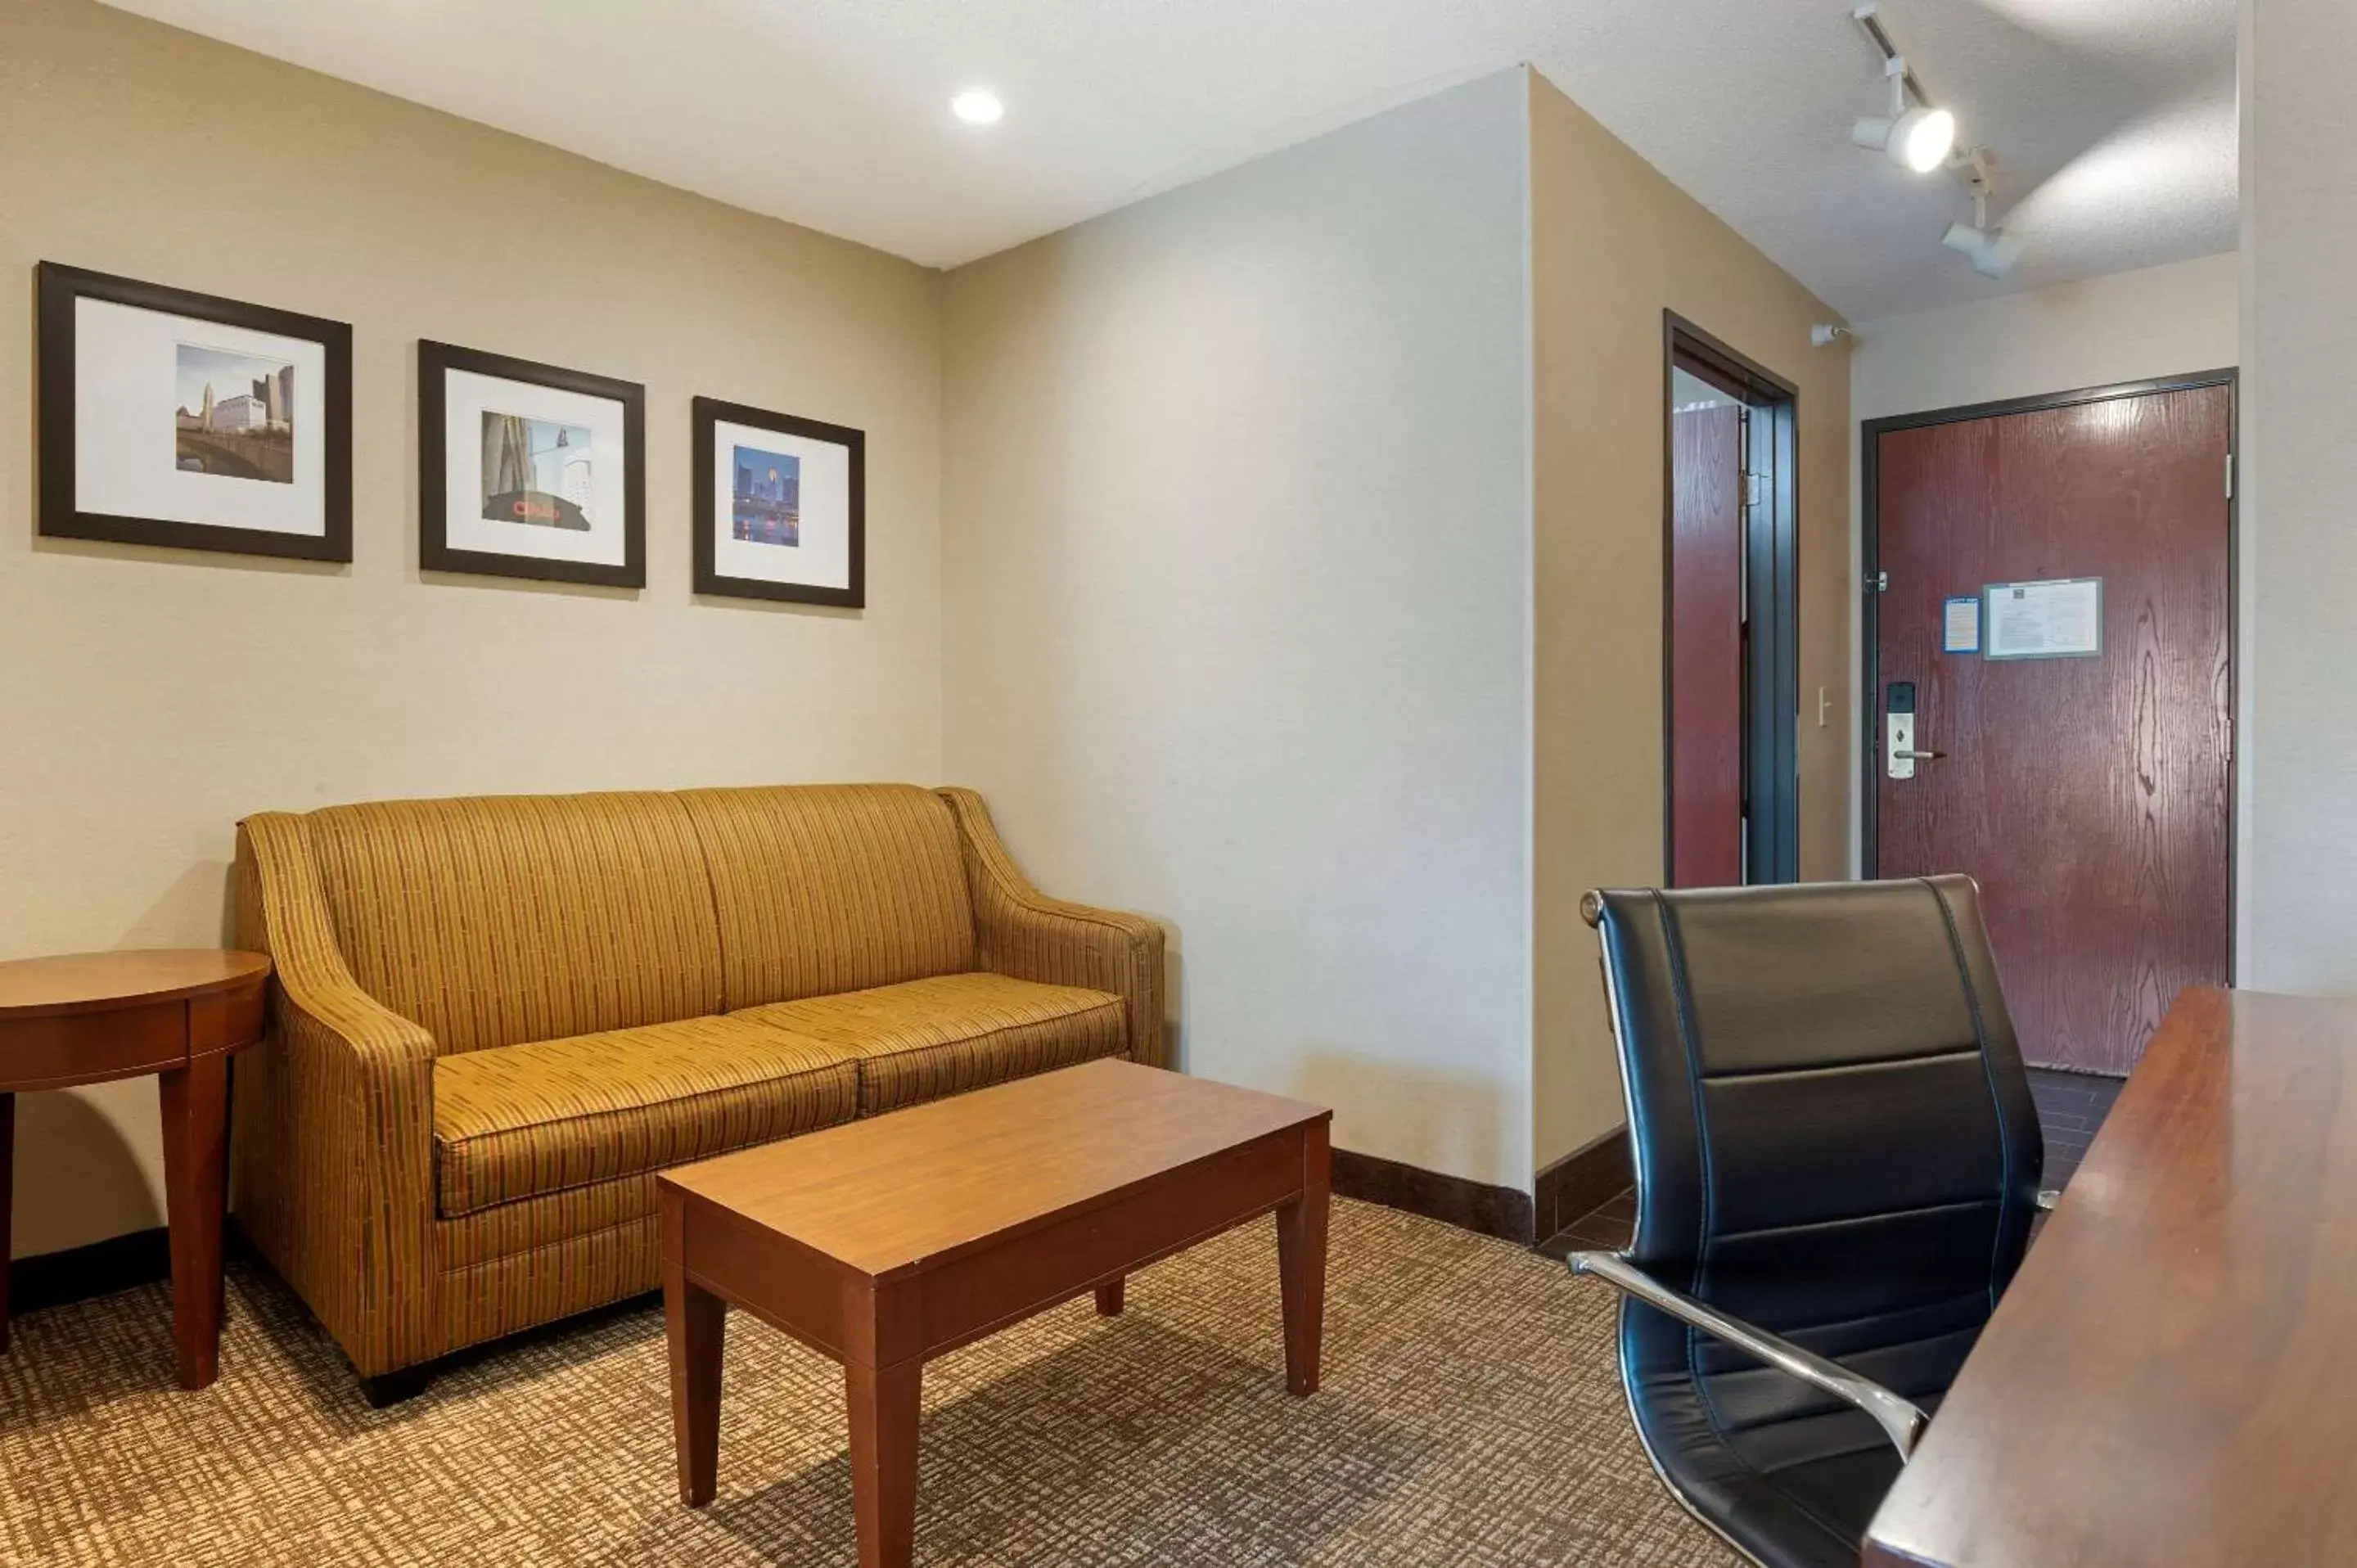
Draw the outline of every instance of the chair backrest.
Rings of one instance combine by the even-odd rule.
[[[2043,1143],[1971,879],[1945,876],[1918,880],[1700,891],[1622,890],[1592,895],[1627,1094],[1640,1210],[1631,1260],[1666,1284],[1829,1356],[1909,1397],[1943,1391],[2021,1260],[2036,1203]],[[1653,1385],[1699,1398],[1740,1452],[1740,1434],[1804,1417],[1825,1398],[1643,1306],[1623,1316],[1623,1357],[1633,1399]]]

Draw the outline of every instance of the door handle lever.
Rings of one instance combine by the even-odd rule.
[[[1916,748],[1916,714],[1914,705],[1914,688],[1912,682],[1892,682],[1886,725],[1884,766],[1889,778],[1901,780],[1913,779],[1917,761],[1940,757],[1940,751]]]

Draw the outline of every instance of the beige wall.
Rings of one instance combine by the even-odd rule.
[[[1523,74],[1516,70],[1453,90],[960,270],[948,278],[944,547],[948,770],[987,794],[1016,853],[1046,886],[1151,911],[1172,927],[1179,1060],[1189,1071],[1326,1101],[1341,1146],[1499,1185],[1528,1186],[1528,527]]]
[[[220,942],[232,821],[243,811],[403,794],[851,778],[931,780],[941,775],[938,512],[939,278],[911,264],[669,189],[554,150],[76,0],[11,0],[0,16],[0,271],[15,281],[0,306],[0,957],[82,948]],[[44,258],[343,319],[355,326],[355,564],[338,569],[35,539],[29,464],[32,266]],[[420,578],[414,562],[414,341],[422,335],[643,381],[648,388],[648,588],[638,594],[524,587],[487,579]],[[700,392],[859,426],[869,433],[869,604],[864,615],[690,600],[688,398]],[[157,1159],[151,1079],[20,1101],[15,1251],[34,1254],[156,1222]]]
[[[1852,423],[1848,467],[1853,572],[1863,572],[1862,421],[2206,371],[2234,365],[2239,360],[2238,257],[2229,252],[1860,324],[1851,354]],[[1861,863],[1855,798],[1846,862],[1854,872]],[[1862,684],[1862,647],[1854,634],[1849,681],[1854,693]],[[1864,733],[1851,733],[1852,778],[1863,765]],[[1961,264],[1943,253],[1937,264]]]
[[[958,777],[989,794],[1018,853],[1051,890],[1151,910],[1172,923],[1180,1057],[1192,1070],[1329,1100],[1343,1145],[1510,1187],[1620,1116],[1579,890],[1660,874],[1661,315],[1667,306],[1802,385],[1803,705],[1830,687],[1829,728],[1803,728],[1804,865],[1837,871],[1846,800],[1841,475],[1846,366],[1805,346],[1822,306],[1543,82],[1518,70],[1474,82],[964,269],[950,277],[673,191],[543,147],[74,0],[17,0],[0,23],[0,256],[24,284],[0,317],[0,350],[30,370],[30,266],[43,257],[347,319],[356,326],[356,564],[329,569],[34,539],[27,375],[0,380],[0,420],[27,434],[0,456],[0,953],[221,940],[231,825],[242,811],[399,794],[791,779]],[[423,335],[643,381],[650,390],[650,587],[638,596],[420,576],[414,564],[414,340]],[[863,426],[870,433],[870,601],[864,616],[690,599],[685,401],[699,392]],[[24,1102],[16,1251],[37,1253],[155,1222],[153,1089],[137,1083]],[[264,105],[264,156],[224,162],[193,134],[231,104]]]
[[[2233,366],[2238,360],[2237,257],[2231,252],[1860,324],[1851,359],[1853,413],[1858,421]],[[1934,261],[1961,265],[1943,252]]]
[[[2265,989],[2339,993],[2357,992],[2357,832],[2350,806],[2357,777],[2357,711],[2350,691],[2357,651],[2357,530],[2351,516],[2351,377],[2357,361],[2357,311],[2351,308],[2352,256],[2357,256],[2357,143],[2352,140],[2346,67],[2357,55],[2357,9],[2343,0],[2243,0],[2243,638],[2241,983]]]
[[[1596,885],[1654,884],[1663,876],[1661,675],[1663,449],[1663,310],[1670,309],[1798,386],[1802,873],[1812,879],[1842,875],[1849,786],[1847,655],[1851,608],[1844,470],[1849,419],[1848,364],[1838,351],[1811,349],[1811,324],[1838,319],[1802,286],[1618,141],[1544,79],[1534,77],[1531,104],[1535,525],[1535,920],[1534,1157],[1544,1166],[1621,1121],[1620,1087],[1598,977],[1595,942],[1576,912],[1580,893]],[[1821,726],[1816,698],[1821,686],[1828,702]]]
[[[1544,82],[1520,70],[1466,86],[953,274],[949,281],[945,548],[948,767],[989,792],[1020,854],[1044,875],[1163,915],[1179,939],[1182,1057],[1189,1070],[1329,1099],[1342,1145],[1509,1187],[1620,1119],[1620,1092],[1577,895],[1596,883],[1660,878],[1663,310],[1673,308],[1802,386],[1803,857],[1809,875],[1840,875],[1847,810],[1846,359],[1807,346],[1822,305]]]

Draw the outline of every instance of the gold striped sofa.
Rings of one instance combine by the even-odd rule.
[[[275,960],[270,1037],[236,1067],[233,1204],[245,1234],[334,1335],[380,1402],[423,1386],[415,1369],[450,1351],[653,1289],[660,1276],[654,1175],[664,1167],[1101,1056],[1161,1065],[1163,933],[1151,920],[1044,898],[1014,866],[976,794],[900,786],[839,786],[409,800],[252,816],[240,825],[233,884],[239,943]]]

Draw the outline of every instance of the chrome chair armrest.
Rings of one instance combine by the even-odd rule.
[[[1571,1271],[1602,1279],[1627,1294],[1728,1343],[1747,1354],[1862,1411],[1879,1423],[1904,1460],[1910,1457],[1930,1419],[1923,1411],[1900,1395],[1822,1356],[1667,1287],[1614,1252],[1583,1251],[1569,1255]]]

